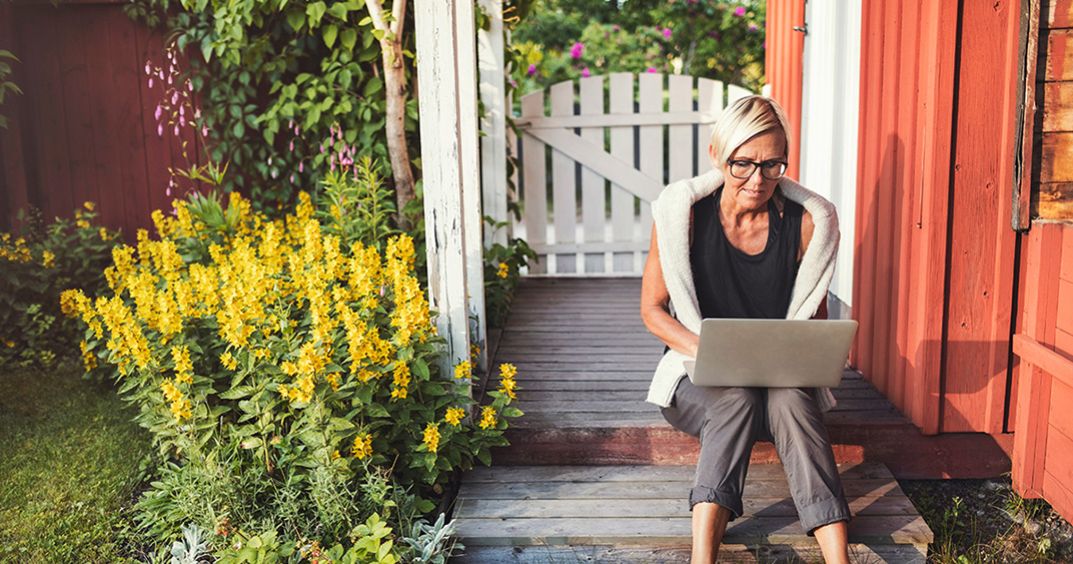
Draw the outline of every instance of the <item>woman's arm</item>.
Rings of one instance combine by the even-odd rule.
[[[815,226],[810,213],[807,210],[803,212],[801,228],[801,248],[799,249],[798,262],[801,261],[810,242],[814,231]],[[810,319],[828,319],[827,297],[825,296],[818,308],[816,312]]]
[[[699,337],[670,315],[668,306],[670,299],[660,264],[656,230],[653,224],[650,248],[643,273],[640,309],[641,317],[647,329],[672,349],[695,358],[699,344]]]

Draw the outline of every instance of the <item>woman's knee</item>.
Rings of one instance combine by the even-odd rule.
[[[709,417],[716,418],[736,417],[742,419],[759,420],[764,408],[764,400],[762,392],[759,388],[735,387],[712,388],[710,393],[713,397],[706,405]]]

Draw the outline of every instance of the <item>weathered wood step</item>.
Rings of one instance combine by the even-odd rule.
[[[626,562],[679,561],[688,557],[691,529],[688,494],[693,478],[693,466],[517,466],[474,469],[463,476],[454,514],[457,536],[468,549],[462,562],[532,562],[587,561]],[[850,522],[850,540],[858,556],[875,555],[886,561],[922,561],[933,534],[883,464],[863,463],[839,466],[844,488],[855,518]],[[745,514],[730,524],[725,537],[725,559],[738,561],[777,556],[813,560],[820,556],[815,541],[801,529],[781,464],[751,466],[743,498]]]

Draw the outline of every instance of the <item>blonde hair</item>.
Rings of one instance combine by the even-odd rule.
[[[771,131],[782,131],[785,140],[787,157],[789,153],[789,130],[788,121],[781,106],[771,98],[759,95],[751,95],[739,99],[727,106],[715,123],[712,129],[711,140],[715,154],[719,158],[718,167],[727,161],[735,150],[754,136]]]

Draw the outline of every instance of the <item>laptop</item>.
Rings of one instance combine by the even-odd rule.
[[[744,387],[835,387],[839,385],[858,322],[853,320],[724,319],[720,318],[706,318],[702,322],[697,359],[683,362],[692,384],[699,386]]]

